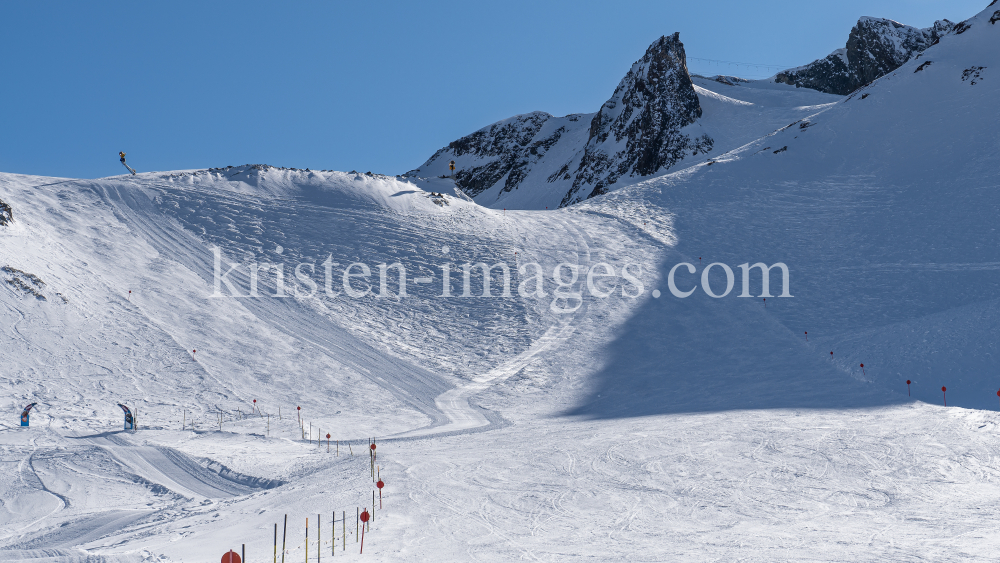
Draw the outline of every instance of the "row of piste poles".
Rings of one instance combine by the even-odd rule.
[[[380,476],[380,468],[377,463],[377,447],[374,439],[369,439],[370,470],[378,492],[378,500],[376,504],[376,492],[372,490],[372,502],[370,507],[356,507],[356,518],[354,535],[355,543],[359,545],[359,554],[363,554],[365,531],[369,531],[375,519],[376,510],[383,510],[382,495],[383,482]],[[338,539],[341,546],[341,553],[347,554],[348,523],[345,510],[341,510],[340,534],[338,538],[336,512],[332,510],[329,547],[331,556],[336,556]],[[315,521],[315,562],[320,563],[324,551],[322,536],[322,515],[317,513]],[[286,563],[286,556],[291,554],[287,544],[288,517],[285,513],[282,525],[280,563]],[[309,537],[310,527],[309,518],[306,516],[304,539],[304,562],[309,563],[310,559],[309,553],[310,541]],[[274,532],[273,563],[279,563],[278,538],[278,526],[275,522]]]
[[[947,407],[946,393],[947,387],[942,385],[941,389],[943,401],[943,405]],[[908,396],[912,396],[910,387],[912,382],[909,378],[905,382],[907,386]],[[867,379],[867,375],[864,363],[860,363],[859,366],[864,375]],[[808,331],[804,331],[805,341],[809,342]],[[761,299],[765,309],[767,308],[766,297]],[[831,360],[833,361],[834,351],[829,352]],[[1000,397],[1000,389],[996,392],[999,399]],[[698,256],[700,265],[702,262],[702,257]]]
[[[232,417],[229,422],[244,420],[255,415],[266,421],[266,437],[270,437],[270,424],[271,414],[262,412],[257,404],[257,399],[252,399],[251,411],[244,413],[238,406],[235,413],[223,411],[219,406],[210,411],[215,418],[214,424],[218,425],[218,429],[221,431],[228,415]],[[301,407],[297,405],[296,410],[301,440],[306,441],[306,423],[301,415]],[[182,414],[182,430],[187,430],[189,426],[195,431],[195,422],[193,416],[189,424],[186,408]],[[317,446],[321,447],[323,436],[320,428],[316,434]],[[313,436],[312,423],[308,422],[308,442],[312,442]],[[331,434],[327,433],[325,437],[327,441],[328,452],[331,451]],[[339,440],[334,440],[335,455],[339,456]],[[277,416],[282,421],[281,409],[279,405]],[[349,454],[353,456],[353,449],[348,441]]]
[[[377,461],[377,446],[374,438],[369,438],[368,445],[370,475],[374,484],[370,506],[356,507],[356,518],[354,535],[355,543],[359,544],[359,553],[363,555],[365,530],[369,530],[375,518],[375,511],[383,509],[382,492],[385,484],[380,475],[380,467]],[[341,553],[346,554],[349,531],[346,511],[342,510],[340,520],[336,518],[336,510],[331,513],[331,538],[328,543],[331,557],[336,555],[338,539],[341,545]],[[285,514],[282,526],[280,559],[278,548],[278,524],[275,522],[274,533],[273,563],[285,563],[286,556],[292,553],[288,548],[287,537],[288,514]],[[323,554],[322,525],[322,515],[317,513],[315,521],[315,561],[319,563]],[[310,525],[308,516],[305,521],[304,547],[304,563],[310,562],[309,550],[310,542],[309,535]],[[306,439],[306,423],[301,416],[301,407],[296,406],[297,421],[302,439]],[[270,415],[262,414],[254,398],[251,413],[268,419],[268,436]],[[331,452],[330,433],[326,434],[328,452],[334,453],[339,456],[339,440],[336,441],[335,449]],[[221,430],[225,414],[220,408],[217,413],[217,420]],[[231,551],[226,554],[233,563],[240,562],[239,557],[231,557],[235,553]],[[322,436],[321,429],[317,434],[317,446],[322,447]],[[309,430],[309,442],[312,443],[312,424],[308,422]],[[182,427],[187,428],[186,411],[182,420]],[[237,409],[239,419],[244,419],[244,413]],[[353,457],[353,449],[348,441],[349,454]],[[337,537],[338,521],[340,525],[340,538]],[[242,550],[245,559],[245,543]],[[281,421],[280,406],[278,416]]]

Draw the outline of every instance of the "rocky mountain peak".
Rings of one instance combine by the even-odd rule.
[[[692,123],[703,114],[687,69],[685,52],[677,32],[671,36],[662,36],[648,48],[643,58],[636,62],[617,87],[613,95],[602,107],[592,121],[589,141],[596,139],[601,143],[607,140],[610,133],[614,132],[619,140],[628,134],[627,124],[634,121],[632,117],[634,110],[641,116],[651,120],[656,113],[670,113],[681,126]]]
[[[564,197],[562,206],[584,198],[577,194],[585,187],[592,187],[586,197],[592,197],[606,192],[609,185],[626,175],[647,176],[669,167],[683,158],[690,148],[694,154],[711,147],[712,141],[707,136],[694,141],[679,131],[702,116],[702,110],[687,68],[685,50],[678,33],[660,38],[650,45],[643,57],[634,63],[613,94],[592,119],[589,138],[571,190]]]
[[[835,51],[826,57],[806,65],[779,73],[775,78],[776,82],[796,85],[834,94],[845,95],[894,70],[918,54],[939,41],[941,37],[953,30],[956,24],[947,20],[938,20],[930,28],[920,29],[883,18],[861,17],[851,31],[845,48]]]
[[[682,133],[682,129],[691,125],[702,115],[702,110],[687,68],[684,48],[678,33],[658,38],[631,67],[610,98],[596,113],[555,117],[541,111],[523,114],[493,124],[453,142],[436,152],[423,166],[407,173],[417,175],[449,175],[449,161],[456,160],[455,183],[467,194],[476,197],[493,188],[499,195],[515,190],[528,181],[538,184],[548,184],[565,194],[561,202],[563,206],[603,193],[623,177],[646,176],[665,170],[686,157],[712,149],[713,141],[705,134],[692,139],[690,132]]]

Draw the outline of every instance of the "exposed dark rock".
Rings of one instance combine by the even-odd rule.
[[[683,45],[676,34],[660,38],[649,47],[642,59],[634,63],[611,97],[596,114],[574,114],[559,119],[541,111],[520,115],[498,122],[455,141],[438,151],[421,167],[406,174],[440,174],[450,160],[455,160],[458,168],[453,175],[458,186],[469,195],[475,197],[492,188],[499,187],[499,193],[509,192],[528,182],[554,184],[567,190],[562,200],[562,206],[604,193],[623,177],[647,176],[667,169],[686,157],[710,151],[714,142],[707,136],[680,132],[683,128],[694,123],[702,111],[687,69]]]
[[[12,208],[7,204],[4,201],[0,200],[0,226],[5,226],[13,222],[12,212]]]
[[[534,112],[501,121],[454,141],[431,157],[428,163],[439,158],[453,159],[465,155],[471,155],[485,161],[482,165],[463,167],[454,174],[458,186],[473,198],[506,177],[503,187],[504,192],[514,189],[524,180],[531,165],[539,160],[551,146],[556,143],[566,130],[562,126],[545,135],[539,135],[540,130],[552,117],[549,113]]]
[[[991,24],[995,24],[998,21],[1000,21],[1000,10],[996,10],[993,14],[989,20]]]
[[[45,288],[45,283],[37,276],[9,266],[3,266],[0,270],[4,276],[4,282],[16,289],[33,296],[37,299],[45,301],[45,296],[40,292]]]
[[[710,78],[715,81],[723,84],[735,86],[743,83],[747,83],[751,82],[751,80],[733,76],[719,75]]]
[[[926,61],[922,63],[914,70],[914,74],[921,71],[932,64],[932,61]]]
[[[981,79],[981,75],[985,67],[979,66],[973,66],[963,71],[962,80],[965,81],[970,81],[970,85],[974,85],[978,83]]]
[[[920,29],[904,25],[889,19],[862,17],[852,29],[845,48],[839,49],[830,55],[805,66],[780,72],[774,79],[778,82],[795,85],[834,94],[845,95],[892,71],[940,40],[944,35],[957,28],[955,24],[947,20],[938,20],[932,27]]]
[[[688,149],[694,155],[711,149],[713,142],[708,136],[693,141],[679,130],[691,124],[703,113],[686,66],[686,56],[678,32],[670,36],[663,36],[649,47],[643,58],[636,62],[616,89],[611,99],[606,102],[592,120],[588,142],[572,188],[563,199],[562,206],[582,200],[577,194],[580,188],[593,186],[588,198],[606,193],[609,186],[625,175],[648,176],[683,159]]]

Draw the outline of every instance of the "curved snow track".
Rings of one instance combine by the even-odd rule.
[[[149,382],[130,374],[138,395],[168,402],[147,417],[155,431],[157,424],[181,422],[164,420],[175,403],[160,392],[180,385],[199,404],[217,405],[241,394],[226,364],[213,363],[210,355],[178,353],[190,342],[232,342],[228,335],[211,339],[213,324],[201,321],[227,307],[241,312],[221,319],[246,319],[254,330],[280,335],[304,354],[329,358],[328,364],[365,378],[406,406],[428,417],[381,436],[379,441],[410,440],[489,431],[507,424],[499,414],[476,405],[474,396],[521,374],[578,334],[596,305],[585,298],[565,304],[576,309],[566,315],[552,312],[548,298],[535,303],[486,299],[445,302],[419,295],[404,308],[378,310],[378,303],[350,303],[371,317],[374,311],[398,328],[414,324],[412,308],[427,318],[450,323],[426,334],[430,346],[461,347],[471,351],[452,364],[469,368],[459,373],[403,348],[387,353],[385,343],[350,317],[350,307],[325,309],[302,299],[261,299],[205,300],[205,286],[211,291],[215,270],[212,246],[222,246],[223,261],[236,261],[249,249],[243,241],[226,247],[225,233],[211,232],[213,221],[228,213],[240,222],[234,226],[249,232],[261,221],[258,244],[271,250],[297,220],[307,223],[287,244],[289,261],[296,250],[306,260],[331,248],[350,259],[352,249],[327,243],[343,231],[322,232],[326,219],[339,229],[358,224],[372,229],[374,242],[356,251],[369,259],[395,260],[401,250],[416,248],[426,255],[410,255],[418,269],[426,269],[436,248],[454,262],[482,260],[487,263],[513,260],[512,269],[526,260],[539,263],[547,273],[560,263],[589,268],[593,250],[600,257],[610,249],[606,241],[595,242],[588,233],[594,215],[567,211],[509,216],[482,209],[459,217],[401,216],[377,210],[330,209],[293,199],[262,200],[252,195],[196,189],[140,178],[80,182],[81,192],[111,234],[121,234],[134,255],[150,269],[124,282],[140,288],[127,304],[115,273],[95,277],[112,298],[92,305],[109,309],[108,321],[121,324],[117,332],[136,332],[134,348],[145,351],[152,340],[169,350],[170,359],[138,370],[152,374]],[[62,563],[73,562],[77,548],[100,549],[152,533],[175,540],[198,532],[199,526],[235,505],[267,505],[272,495],[252,495],[282,483],[230,473],[171,448],[142,443],[141,434],[113,433],[61,436],[36,456],[41,465],[21,464],[34,472],[38,482],[28,488],[50,505],[21,530],[0,529],[0,558],[45,559]],[[288,452],[287,464],[271,474],[317,471],[310,463],[297,464],[313,452],[298,442],[297,427],[291,442],[268,442]],[[333,393],[345,379],[310,370],[311,379],[301,384],[285,379],[274,385],[299,389],[313,382],[320,397]],[[81,243],[76,255],[93,251],[104,268],[120,259],[119,249],[98,236]],[[167,280],[188,285],[159,296],[149,295],[163,286],[157,269],[176,269]],[[170,209],[178,204],[215,211],[217,216],[173,214]],[[123,497],[102,499],[100,511],[85,506],[104,487]],[[493,326],[520,327],[507,341],[493,342]],[[456,233],[475,233],[468,247],[448,254],[447,244],[457,248]],[[450,342],[465,327],[478,329],[480,334],[458,343]],[[250,283],[247,273],[238,271],[228,278],[244,288]],[[585,293],[585,275],[563,290]],[[263,435],[243,433],[248,449]],[[277,496],[294,495],[295,487],[273,491]],[[357,457],[340,458],[339,463],[356,463]],[[309,246],[309,236],[327,236]],[[274,294],[273,284],[260,292]],[[274,439],[274,416],[268,429]],[[199,229],[199,218],[210,232]],[[356,475],[337,470],[338,476]]]
[[[494,427],[499,418],[469,404],[469,399],[477,393],[516,374],[540,354],[554,350],[573,334],[575,323],[587,314],[586,298],[576,311],[559,319],[525,351],[470,381],[436,374],[412,362],[386,353],[359,339],[326,317],[309,311],[308,322],[299,322],[303,316],[300,302],[290,299],[243,299],[239,303],[255,316],[283,333],[306,341],[333,359],[367,378],[431,419],[428,426],[392,435],[388,438],[411,438],[472,431],[484,431]],[[103,182],[93,184],[93,189],[114,211],[117,217],[145,239],[157,251],[179,262],[208,283],[214,279],[214,265],[207,244],[177,221],[162,214],[147,191],[181,192],[186,191],[176,185],[129,179],[126,184]],[[571,234],[577,245],[576,260],[581,268],[589,268],[592,239],[564,211],[548,214],[548,222],[539,222],[535,227]],[[218,197],[248,205],[239,195],[229,193]],[[583,280],[578,280],[577,287],[582,293]]]
[[[30,471],[28,484],[35,490],[42,491],[60,499],[62,504],[33,524],[48,524],[40,530],[16,532],[3,539],[4,548],[0,550],[0,559],[46,559],[63,562],[72,561],[76,551],[65,552],[63,548],[75,548],[135,528],[146,517],[157,513],[156,509],[103,510],[94,514],[82,514],[79,508],[72,505],[74,497],[62,495],[45,482],[55,478],[54,472],[40,472],[35,466],[36,458],[59,465],[61,474],[83,472],[81,468],[98,459],[94,468],[104,473],[92,476],[100,480],[133,484],[160,497],[174,496],[182,502],[198,505],[246,495],[281,484],[230,473],[214,472],[183,453],[172,448],[135,444],[130,436],[121,432],[92,435],[69,435],[69,446],[34,448],[22,461],[19,471]],[[99,460],[113,459],[116,467]],[[69,508],[74,511],[64,514]]]

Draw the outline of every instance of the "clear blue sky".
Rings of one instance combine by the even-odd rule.
[[[441,146],[496,120],[537,109],[558,115],[599,110],[629,67],[658,36],[678,31],[690,57],[772,64],[802,65],[844,45],[851,26],[863,15],[886,17],[923,28],[944,17],[958,22],[984,9],[990,0],[741,1],[491,2],[422,2],[418,3],[313,1],[277,2],[173,2],[4,2],[0,8],[0,107],[0,171],[55,176],[100,177],[123,172],[115,154],[125,149],[131,164],[140,171],[185,169],[256,163],[291,167],[400,173],[418,166]],[[763,70],[714,67],[693,60],[691,72],[761,76]]]

